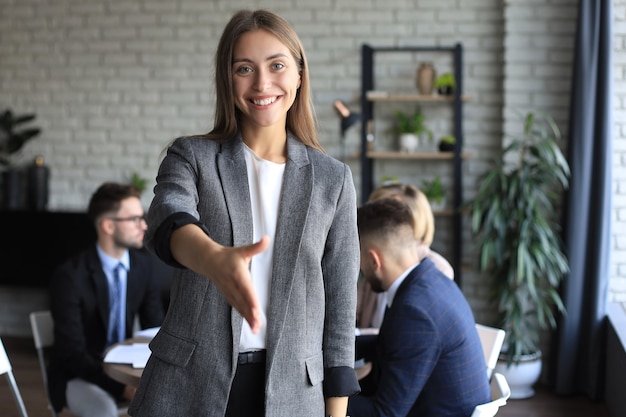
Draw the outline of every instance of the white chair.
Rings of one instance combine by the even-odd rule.
[[[24,417],[28,417],[28,415],[22,398],[18,387],[12,371],[12,367],[5,349],[1,339],[0,340],[0,375],[5,374],[16,403],[21,416]]]
[[[36,311],[30,313],[30,320],[34,342],[37,353],[45,391],[46,397],[48,401],[48,409],[53,417],[58,417],[51,403],[49,396],[47,373],[47,358],[46,351],[54,345],[53,319],[50,311],[45,311]]]
[[[52,417],[58,417],[51,402],[49,396],[47,374],[47,358],[46,351],[54,345],[54,322],[50,311],[46,310],[44,311],[36,311],[30,313],[30,319],[34,341],[38,356],[45,390],[48,401],[48,407]],[[126,415],[127,407],[119,406],[118,411],[120,416]]]
[[[476,328],[482,345],[484,356],[487,367],[487,377],[491,379],[494,370],[505,338],[505,331],[501,329],[491,327],[479,324],[476,324]]]
[[[492,417],[496,415],[500,407],[504,406],[509,398],[511,393],[509,386],[504,375],[496,372],[490,382],[492,399],[490,402],[476,406],[471,416],[472,417]]]

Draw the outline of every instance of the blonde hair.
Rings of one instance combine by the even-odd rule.
[[[293,28],[285,19],[267,10],[241,10],[234,15],[223,30],[215,56],[215,72],[216,106],[214,127],[205,137],[214,140],[224,140],[234,137],[238,129],[241,113],[235,106],[232,77],[233,71],[233,53],[235,46],[242,35],[248,32],[262,29],[273,35],[288,48],[299,67],[301,82],[295,101],[287,113],[286,128],[294,134],[304,144],[323,151],[317,137],[316,122],[310,89],[309,73],[308,64],[302,42]]]
[[[390,184],[381,186],[372,191],[369,197],[368,201],[373,201],[388,198],[393,198],[405,202],[409,207],[413,215],[415,238],[423,245],[429,247],[432,243],[434,238],[435,228],[434,216],[429,202],[426,196],[415,186],[408,184]]]

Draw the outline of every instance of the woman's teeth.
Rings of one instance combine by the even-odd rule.
[[[276,100],[276,97],[271,97],[273,98],[269,98],[261,100],[252,100],[252,101],[255,105],[264,106],[268,105],[272,103]]]

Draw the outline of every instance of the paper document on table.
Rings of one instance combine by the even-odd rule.
[[[148,346],[148,343],[134,343],[132,344],[115,346],[107,353],[103,361],[107,363],[128,364],[133,365],[133,368],[144,368],[150,356],[151,352]]]
[[[151,327],[153,328],[149,328],[137,331],[134,333],[134,337],[140,337],[153,338],[160,329],[160,327]]]

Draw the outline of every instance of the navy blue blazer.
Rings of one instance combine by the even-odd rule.
[[[425,259],[411,271],[399,288],[391,306],[386,312],[376,343],[376,355],[372,372],[376,387],[372,396],[360,395],[350,398],[348,412],[351,417],[387,416],[439,416],[470,416],[476,405],[490,401],[490,390],[482,348],[475,326],[474,316],[469,305],[456,283],[442,274],[429,259]]]
[[[102,364],[103,354],[106,347],[109,316],[108,286],[106,277],[95,244],[67,260],[54,271],[50,283],[50,306],[55,325],[54,329],[55,343],[50,359],[48,372],[49,382],[49,394],[55,409],[59,411],[65,406],[65,393],[67,381],[74,378],[80,378],[100,386],[117,399],[121,399],[124,385],[113,380],[104,373]],[[134,317],[138,314],[141,327],[146,328],[160,326],[164,317],[160,283],[156,278],[156,264],[151,254],[145,250],[131,250],[130,249],[130,267],[127,278],[126,329],[126,337],[131,337]]]

